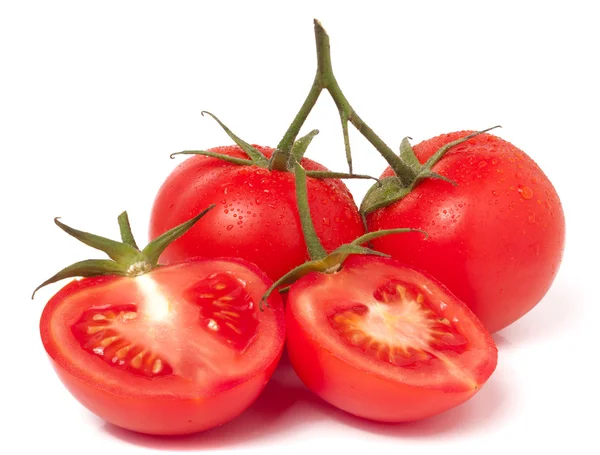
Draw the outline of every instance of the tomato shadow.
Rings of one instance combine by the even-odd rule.
[[[160,450],[184,451],[217,449],[227,447],[255,445],[260,446],[276,444],[279,440],[308,427],[343,424],[356,430],[392,438],[443,438],[445,433],[470,433],[482,430],[492,425],[505,413],[501,411],[509,401],[505,383],[499,378],[492,377],[479,393],[467,402],[441,415],[420,421],[400,424],[387,424],[361,419],[331,406],[306,389],[294,372],[285,354],[274,375],[257,401],[246,411],[236,419],[220,427],[195,435],[172,437],[161,437],[145,435],[121,429],[106,422],[104,429],[107,433],[128,443]]]
[[[563,332],[568,331],[583,317],[583,308],[577,304],[584,300],[577,289],[569,288],[564,281],[555,283],[545,296],[532,310],[510,326],[493,335],[495,341],[499,349],[509,349],[514,346],[530,343],[553,337]]]

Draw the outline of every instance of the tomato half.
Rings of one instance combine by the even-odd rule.
[[[204,220],[167,248],[160,258],[165,263],[175,263],[195,256],[212,257],[239,257],[254,263],[274,281],[309,259],[304,240],[297,208],[294,176],[292,172],[271,171],[257,166],[240,166],[211,157],[193,156],[184,161],[170,174],[161,187],[155,199],[151,215],[150,238],[154,239],[169,229],[185,221],[213,202],[217,207],[205,216]],[[364,227],[352,196],[343,182],[338,179],[317,179],[308,177],[309,206],[316,231],[326,250],[330,251],[364,234]],[[248,158],[238,146],[213,148],[209,151],[239,158]],[[326,171],[326,168],[304,157],[301,165],[308,171]],[[255,145],[269,159],[274,149]]]
[[[367,216],[369,231],[401,227],[422,229],[428,233],[427,239],[417,233],[378,238],[372,242],[375,248],[405,263],[429,273],[444,284],[472,309],[490,332],[498,331],[522,317],[540,301],[551,286],[562,260],[565,236],[565,221],[561,202],[551,182],[535,162],[515,146],[493,135],[481,134],[453,148],[433,167],[434,171],[456,182],[456,186],[440,180],[429,179],[421,183],[405,197],[389,206],[375,211]],[[413,149],[422,164],[441,147],[471,133],[467,131],[442,135],[416,145]],[[388,168],[381,177],[394,175]]]
[[[351,256],[336,274],[313,273],[304,277],[291,287],[286,308],[287,348],[292,365],[306,386],[329,403],[354,415],[379,421],[392,422],[412,421],[434,415],[460,404],[475,394],[492,374],[497,364],[497,349],[490,335],[469,309],[438,282],[391,259],[369,256]]]
[[[285,336],[283,307],[279,296],[274,295],[265,311],[259,311],[258,304],[271,281],[255,267],[239,259],[193,260],[159,268],[138,277],[97,277],[73,281],[53,297],[44,309],[40,324],[42,341],[57,373],[70,392],[85,406],[100,417],[120,427],[149,434],[187,434],[207,429],[229,421],[247,408],[258,396],[273,372],[281,355]]]

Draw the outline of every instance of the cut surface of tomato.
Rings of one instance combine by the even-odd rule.
[[[340,271],[334,274],[314,273],[303,278],[290,288],[286,313],[288,352],[294,368],[308,387],[328,402],[355,415],[382,421],[396,422],[421,419],[446,410],[468,399],[484,384],[496,367],[497,351],[490,335],[467,307],[436,281],[393,260],[384,258],[351,256]]]
[[[275,368],[282,351],[284,338],[283,309],[279,295],[274,297],[265,311],[259,311],[258,303],[270,283],[267,277],[253,266],[243,261],[230,259],[196,260],[159,268],[138,277],[102,277],[77,280],[64,287],[46,306],[40,324],[43,343],[61,379],[74,396],[93,412],[111,423],[136,431],[157,434],[182,434],[200,431],[229,421],[249,406],[259,394]]]

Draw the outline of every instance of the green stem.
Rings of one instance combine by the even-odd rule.
[[[307,118],[317,101],[323,88],[317,75],[310,90],[308,95],[296,116],[278,145],[276,149],[286,155],[290,153],[295,140]]]
[[[296,194],[299,214],[303,233],[308,252],[311,260],[320,260],[326,257],[327,253],[320,241],[316,233],[310,212],[307,194],[306,172],[300,164],[296,162],[294,167],[295,171]]]
[[[351,174],[339,172],[325,171],[306,171],[306,175],[309,177],[320,179],[334,178],[335,179],[367,179],[374,180],[379,182],[379,179],[368,175],[358,174]]]
[[[423,168],[431,170],[436,163],[452,148],[470,139],[479,135],[500,127],[500,125],[498,125],[479,131],[477,131],[469,135],[451,142],[445,145],[435,152],[427,161],[423,166]]]
[[[171,159],[178,155],[199,155],[216,158],[234,164],[243,166],[252,165],[255,163],[252,160],[239,158],[234,157],[219,153],[212,152],[199,150],[188,150],[186,151],[172,153],[170,156]]]
[[[320,23],[315,19],[314,24],[317,53],[317,72],[311,89],[299,112],[281,140],[278,149],[284,153],[288,153],[301,128],[315,104],[323,89],[328,90],[338,109],[342,124],[349,169],[352,169],[352,165],[349,145],[347,141],[347,132],[345,126],[349,122],[374,146],[389,164],[403,184],[409,185],[414,179],[414,173],[410,167],[404,163],[366,123],[355,111],[343,93],[334,75],[332,67],[329,37]]]

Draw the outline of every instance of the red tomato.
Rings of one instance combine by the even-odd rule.
[[[440,180],[429,179],[421,183],[407,196],[387,207],[375,211],[367,217],[369,229],[373,231],[395,227],[420,228],[430,235],[426,238],[417,233],[384,237],[372,241],[375,249],[389,254],[405,263],[429,273],[442,282],[473,310],[490,332],[498,331],[523,316],[541,300],[554,280],[561,262],[564,247],[565,223],[561,202],[551,182],[531,158],[510,143],[489,134],[482,134],[453,148],[433,167],[434,171],[456,182],[457,187]],[[439,136],[416,145],[413,149],[422,164],[440,147],[472,132],[463,131]],[[388,167],[383,176],[394,175]]]
[[[273,372],[282,352],[285,334],[283,307],[278,296],[273,297],[264,313],[257,309],[257,305],[270,283],[266,276],[253,266],[240,259],[199,260],[159,268],[135,278],[110,276],[73,280],[49,301],[43,312],[40,325],[42,341],[57,373],[70,392],[85,406],[100,417],[118,426],[143,433],[168,435],[193,433],[225,423],[244,411],[258,396]]]
[[[355,415],[379,421],[392,422],[411,421],[434,415],[460,404],[475,394],[494,371],[497,361],[497,350],[491,337],[471,311],[436,281],[391,259],[369,256],[351,256],[336,274],[313,273],[304,277],[291,287],[286,308],[287,350],[294,369],[308,388],[333,405]]]
[[[151,240],[186,220],[209,204],[214,203],[218,206],[205,216],[204,220],[167,248],[160,259],[165,263],[174,263],[194,256],[213,257],[239,257],[254,263],[272,279],[276,280],[295,267],[302,264],[309,259],[302,232],[296,202],[294,173],[273,171],[255,166],[240,166],[210,157],[194,156],[187,159],[174,170],[159,190],[151,213],[150,234]],[[308,193],[311,212],[316,231],[325,248],[330,251],[364,234],[364,228],[354,200],[344,183],[337,179],[316,179],[308,177]],[[238,146],[214,148],[209,151],[241,158],[248,158]],[[307,171],[326,171],[323,166],[305,158],[301,162]],[[256,146],[268,159],[273,152],[271,148]]]

